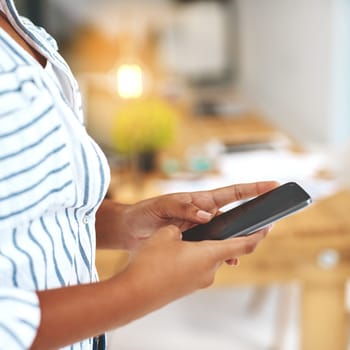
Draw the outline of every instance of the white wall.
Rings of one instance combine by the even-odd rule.
[[[349,53],[350,32],[346,26],[350,19],[349,0],[238,0],[240,36],[240,86],[252,104],[266,116],[304,144],[329,144],[344,141],[350,130],[350,112],[349,103],[350,79],[345,79],[345,67],[349,72],[350,61],[343,56]]]
[[[338,0],[332,2],[333,21],[332,26],[332,65],[331,88],[331,97],[330,116],[331,120],[330,141],[337,144],[341,140],[345,140],[350,147],[350,0]]]

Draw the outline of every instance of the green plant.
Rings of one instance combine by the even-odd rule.
[[[118,111],[115,116],[112,131],[113,146],[117,152],[128,155],[133,154],[158,151],[169,145],[174,139],[176,126],[177,114],[176,110],[168,103],[160,99],[153,98],[145,99],[131,100],[125,103]]]

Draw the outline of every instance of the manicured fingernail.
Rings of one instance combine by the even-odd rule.
[[[201,210],[200,209],[197,213],[197,216],[202,219],[210,219],[212,216],[212,214],[208,212]]]

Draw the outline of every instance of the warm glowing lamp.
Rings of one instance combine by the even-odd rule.
[[[117,69],[116,76],[117,74],[117,90],[120,97],[128,99],[137,98],[141,97],[143,93],[143,84],[144,86],[143,78],[143,74],[142,70],[140,66],[136,64],[121,64]]]

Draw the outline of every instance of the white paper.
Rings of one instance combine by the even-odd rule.
[[[319,199],[334,193],[337,189],[338,185],[336,180],[318,178],[318,173],[327,168],[328,161],[327,156],[321,153],[309,153],[297,154],[284,150],[277,150],[267,151],[256,151],[225,154],[219,157],[218,164],[219,176],[209,176],[193,180],[172,180],[162,181],[161,185],[162,193],[205,190],[237,183],[243,183],[270,180],[277,181],[281,183],[292,181],[299,183],[311,196],[315,200]]]

